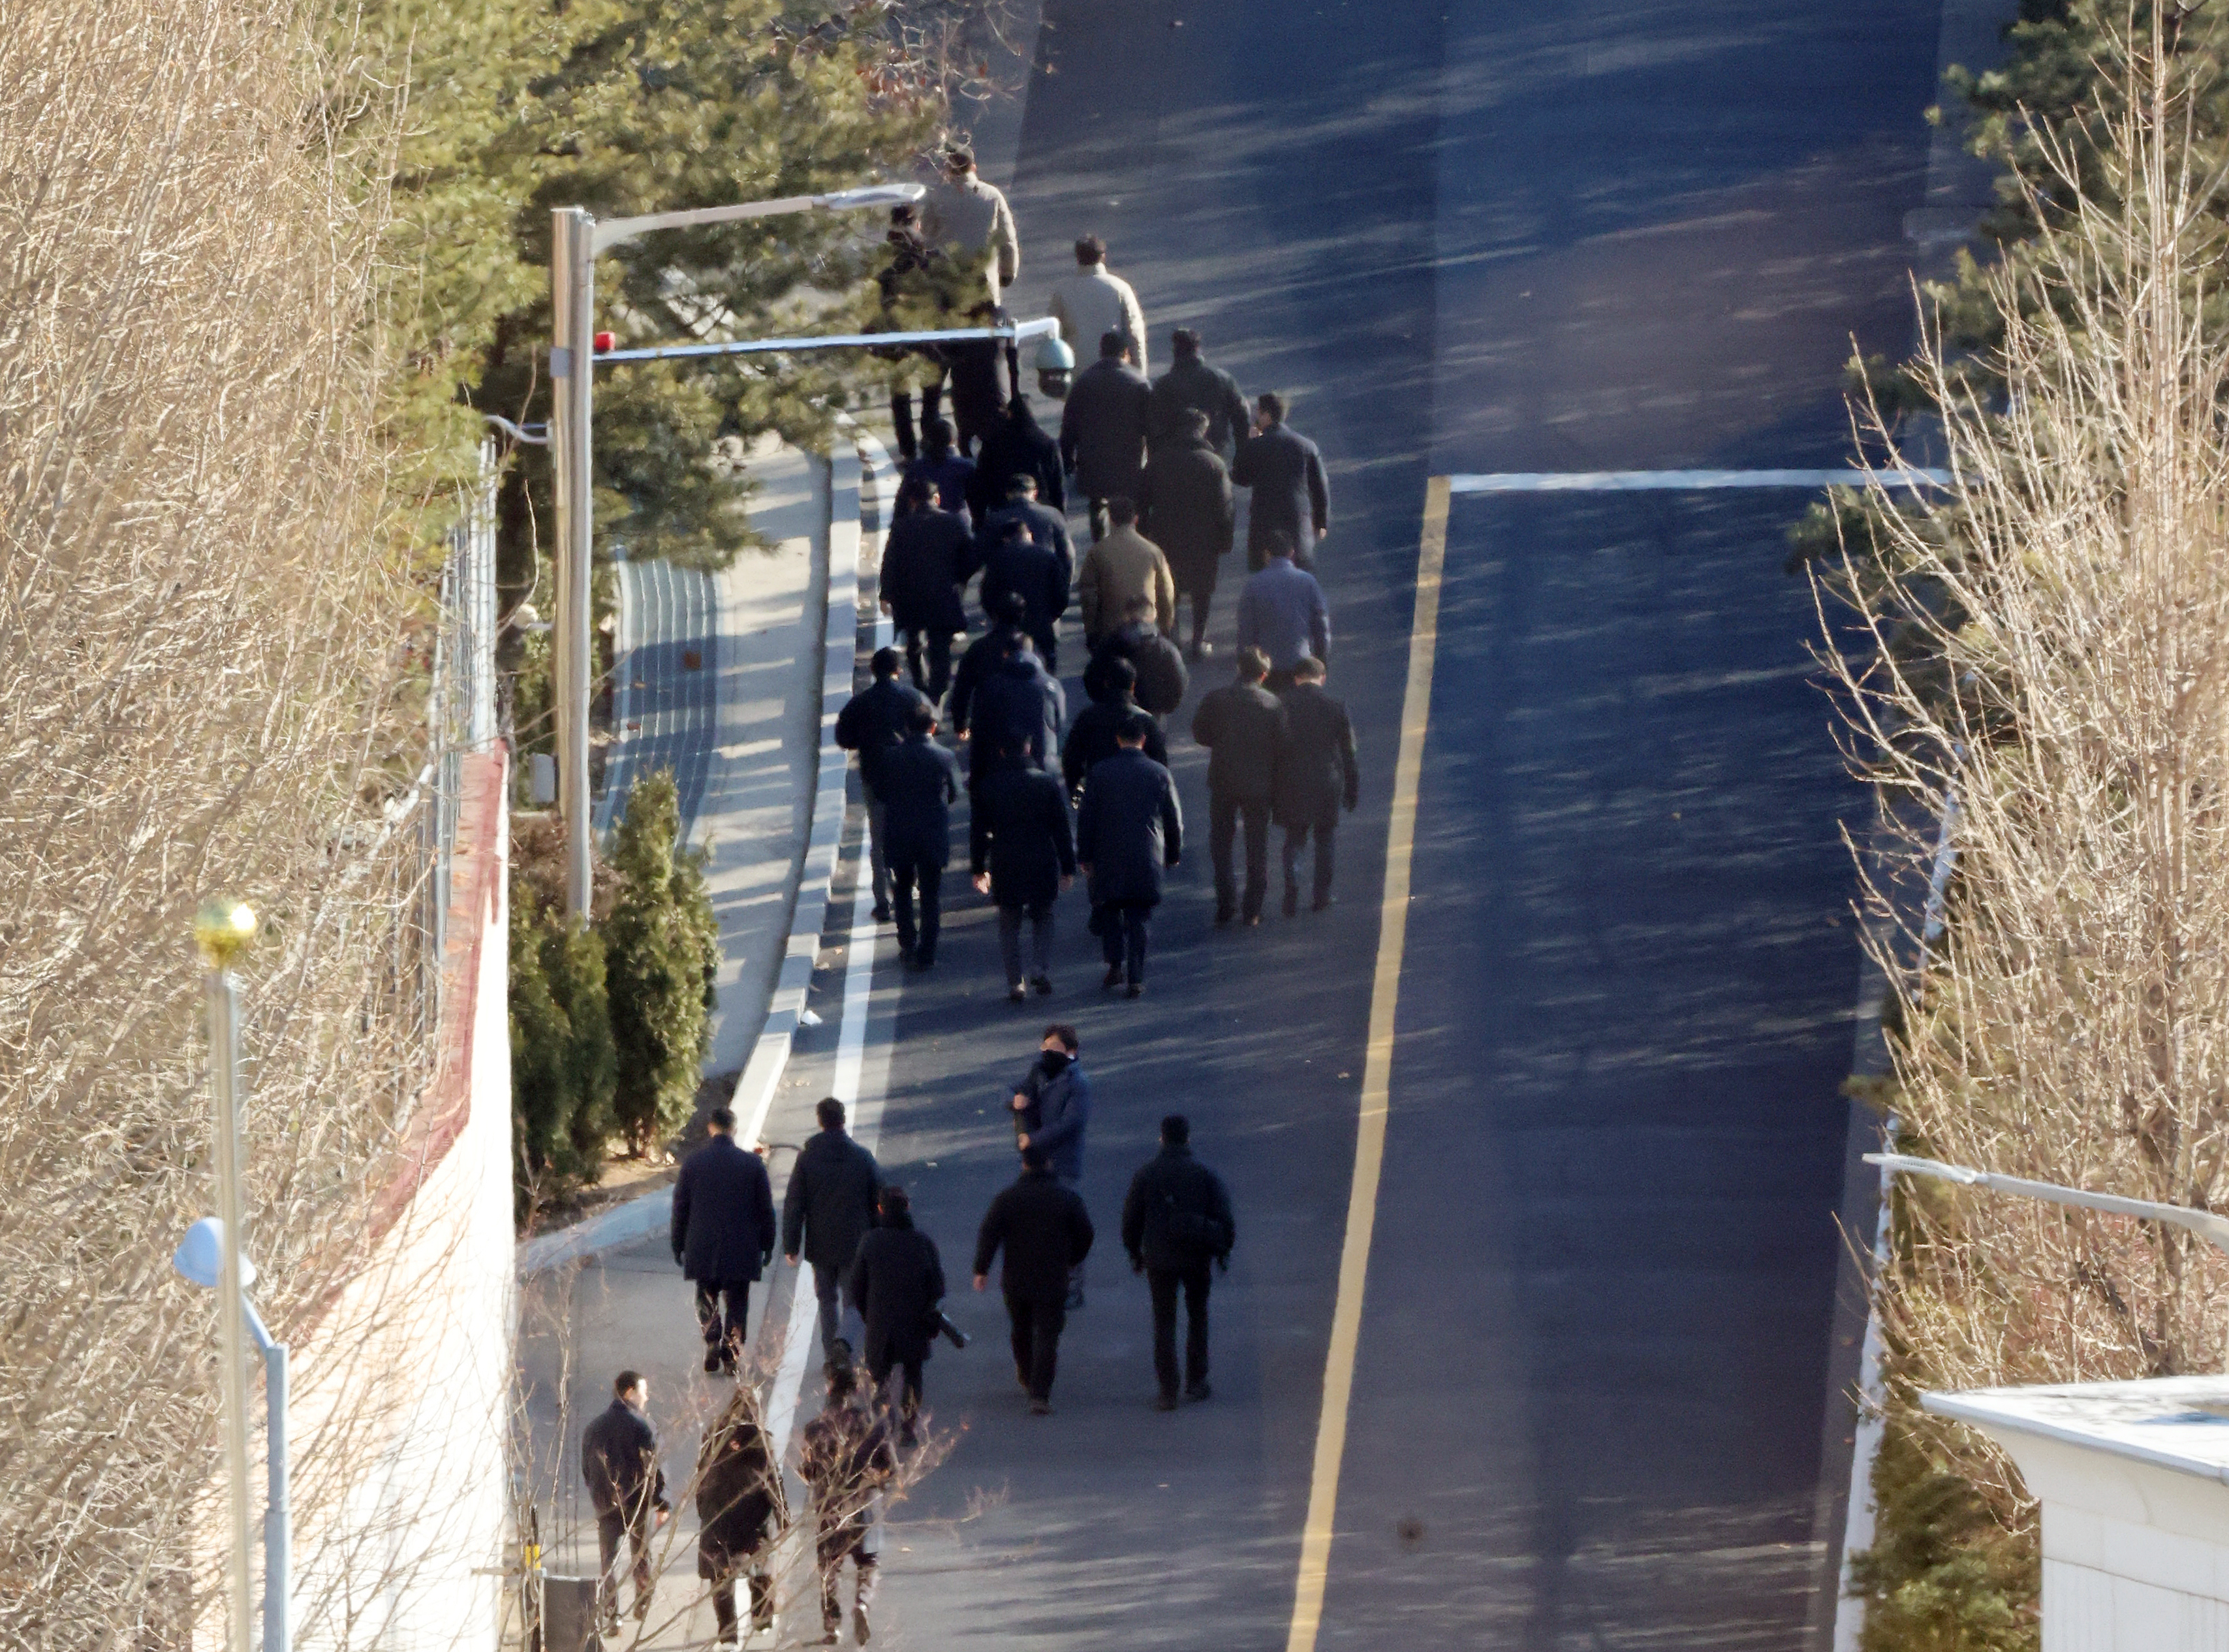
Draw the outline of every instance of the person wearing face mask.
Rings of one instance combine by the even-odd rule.
[[[1011,1103],[1016,1123],[1018,1149],[1041,1151],[1055,1180],[1071,1191],[1078,1189],[1082,1176],[1084,1141],[1091,1110],[1091,1089],[1080,1064],[1080,1040],[1074,1026],[1056,1023],[1045,1028],[1037,1057],[1014,1092]],[[1073,1310],[1083,1307],[1083,1272],[1081,1262],[1071,1270],[1067,1308]]]

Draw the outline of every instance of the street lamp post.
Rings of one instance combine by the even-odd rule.
[[[916,202],[925,191],[916,183],[867,186],[843,191],[623,218],[600,223],[583,208],[553,209],[552,277],[553,324],[551,432],[556,509],[555,673],[558,732],[560,806],[567,838],[567,907],[569,914],[586,916],[590,901],[592,852],[588,790],[588,726],[592,690],[591,427],[594,356],[594,270],[595,256],[647,232],[827,209],[842,211]]]
[[[204,984],[209,1026],[221,1234],[216,1248],[221,1371],[231,1539],[228,1560],[229,1652],[249,1652],[248,1501],[243,1276],[239,1128],[238,1000],[230,962],[256,934],[257,918],[250,908],[237,900],[212,899],[196,915],[193,934],[208,968]]]
[[[264,1526],[265,1580],[262,1652],[288,1652],[291,1643],[291,1525],[289,1447],[288,1443],[289,1367],[287,1346],[273,1340],[244,1291],[256,1279],[254,1263],[227,1242],[225,1224],[215,1218],[204,1218],[190,1227],[174,1253],[173,1267],[183,1277],[204,1289],[222,1289],[224,1256],[236,1257],[241,1289],[234,1297],[237,1311],[264,1358],[267,1382],[267,1505]],[[236,1527],[244,1558],[245,1520]]]

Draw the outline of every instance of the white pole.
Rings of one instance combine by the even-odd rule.
[[[221,1269],[218,1288],[221,1375],[231,1540],[228,1558],[228,1644],[232,1652],[250,1652],[249,1505],[245,1333],[241,1274],[241,1199],[240,1183],[237,1079],[238,1010],[234,982],[228,970],[221,965],[209,970],[206,979],[215,1115],[219,1218],[222,1225]]]
[[[555,653],[560,808],[567,835],[567,909],[569,915],[586,916],[590,905],[592,853],[588,787],[588,725],[593,680],[591,450],[594,325],[594,221],[582,208],[553,209],[552,287],[554,331],[551,437],[556,505]]]

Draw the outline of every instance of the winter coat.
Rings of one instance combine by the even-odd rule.
[[[924,452],[906,466],[901,480],[922,479],[935,489],[938,508],[944,512],[958,512],[973,496],[979,471],[978,462],[948,448],[940,453]]]
[[[582,1471],[594,1509],[600,1517],[621,1514],[632,1522],[644,1519],[649,1509],[669,1509],[665,1478],[658,1462],[655,1432],[646,1418],[623,1400],[615,1397],[607,1408],[590,1422],[583,1432],[581,1449]]]
[[[1073,579],[1074,561],[1072,545],[1063,514],[1038,501],[1012,501],[986,514],[977,534],[973,567],[986,567],[990,552],[1003,542],[1005,523],[1017,517],[1024,521],[1031,543],[1050,551],[1058,562],[1063,587]]]
[[[1010,481],[1016,476],[1027,475],[1036,479],[1037,502],[1055,513],[1064,511],[1066,500],[1062,460],[1057,440],[1038,424],[1025,395],[1012,396],[1004,419],[993,426],[980,444],[967,497],[975,519],[980,522],[1008,503]]]
[[[1077,858],[1091,868],[1089,891],[1094,904],[1118,902],[1159,903],[1164,892],[1165,869],[1179,864],[1183,820],[1170,770],[1136,750],[1122,750],[1095,766],[1088,778],[1077,820]]]
[[[1063,460],[1081,493],[1088,498],[1137,498],[1141,489],[1150,387],[1144,376],[1121,361],[1102,357],[1077,376],[1067,398],[1059,440]]]
[[[1152,624],[1135,621],[1118,626],[1102,638],[1087,667],[1083,679],[1087,693],[1096,697],[1110,690],[1107,672],[1111,662],[1118,658],[1128,660],[1136,674],[1135,694],[1139,705],[1155,717],[1166,717],[1179,709],[1188,687],[1188,667],[1179,647]]]
[[[1064,696],[1059,682],[1049,676],[1035,652],[1026,649],[987,670],[974,694],[973,772],[981,775],[995,763],[992,755],[1001,741],[1011,741],[1021,748],[1022,762],[1031,768],[1047,768],[1050,755],[1057,751],[1060,727],[1064,717]]]
[[[881,765],[883,756],[907,736],[915,708],[928,702],[915,689],[895,678],[877,680],[849,699],[838,713],[835,738],[840,748],[858,752],[862,778],[878,793]]]
[[[697,1465],[696,1501],[699,1520],[698,1575],[709,1580],[731,1576],[779,1530],[786,1501],[763,1430],[755,1422],[739,1418],[707,1434]]]
[[[1078,598],[1088,646],[1095,646],[1102,636],[1127,621],[1135,601],[1148,603],[1147,617],[1166,634],[1175,627],[1175,589],[1169,564],[1160,548],[1142,536],[1134,525],[1116,526],[1087,552],[1077,576]]]
[[[864,1321],[865,1334],[862,1354],[871,1369],[885,1369],[885,1363],[927,1359],[935,1334],[931,1317],[947,1291],[938,1250],[932,1238],[915,1229],[909,1216],[890,1218],[862,1237],[845,1285],[845,1298]]]
[[[1027,606],[1026,625],[1034,633],[1049,628],[1067,608],[1071,588],[1067,570],[1056,551],[1044,545],[1025,539],[1004,541],[986,550],[980,598],[986,614],[995,612],[999,595],[1009,590],[1020,595]]]
[[[1079,800],[1092,768],[1120,750],[1117,734],[1123,723],[1142,710],[1127,693],[1112,694],[1111,685],[1102,685],[1109,688],[1108,696],[1095,699],[1076,717],[1069,731],[1063,750],[1063,773],[1070,795]],[[1166,739],[1159,724],[1150,718],[1143,750],[1153,761],[1168,766]]]
[[[886,856],[943,866],[947,860],[950,829],[949,806],[960,794],[959,764],[954,755],[924,732],[916,732],[883,755],[876,794],[885,807],[883,838]]]
[[[1046,1057],[1042,1053],[1031,1065],[1018,1088],[1026,1105],[1015,1115],[1017,1134],[1028,1135],[1030,1143],[1047,1154],[1054,1175],[1070,1184],[1082,1179],[1083,1151],[1092,1107],[1091,1089],[1078,1061],[1070,1058],[1057,1074],[1046,1071]]]
[[[1155,1270],[1181,1270],[1226,1257],[1235,1243],[1235,1223],[1228,1192],[1220,1178],[1193,1157],[1187,1145],[1163,1144],[1159,1154],[1136,1172],[1126,1198],[1121,1225],[1122,1244],[1133,1260]]]
[[[1244,440],[1251,421],[1248,408],[1231,376],[1194,356],[1176,357],[1169,370],[1154,383],[1149,412],[1150,436],[1157,447],[1168,439],[1180,439],[1187,434],[1181,415],[1195,408],[1208,415],[1207,444],[1219,454],[1230,450],[1233,444]]]
[[[1251,556],[1266,556],[1270,530],[1281,530],[1293,537],[1296,556],[1306,559],[1328,524],[1330,505],[1326,472],[1316,444],[1281,423],[1242,442],[1231,468],[1232,481],[1251,490],[1248,546]]]
[[[1131,348],[1133,363],[1141,375],[1148,371],[1146,323],[1134,290],[1127,281],[1110,273],[1102,263],[1082,267],[1055,283],[1049,302],[1049,314],[1060,324],[1063,337],[1079,355],[1088,358],[1096,355],[1102,335],[1109,331],[1120,333]]]
[[[986,775],[972,796],[970,808],[970,874],[990,873],[992,898],[1000,906],[1016,908],[1048,903],[1058,897],[1060,877],[1073,876],[1076,869],[1071,813],[1061,781],[1041,769],[1008,768]]]
[[[1211,750],[1208,787],[1214,795],[1269,803],[1275,796],[1278,757],[1286,735],[1283,707],[1278,697],[1256,684],[1234,682],[1204,695],[1192,722],[1192,739]]]
[[[1242,589],[1237,614],[1237,646],[1260,648],[1269,658],[1274,670],[1289,672],[1301,659],[1312,656],[1327,662],[1331,639],[1328,610],[1320,585],[1313,575],[1282,557],[1272,557],[1264,568],[1249,575]]]
[[[1211,594],[1217,582],[1219,558],[1230,550],[1234,541],[1235,506],[1230,479],[1224,463],[1204,439],[1188,433],[1156,442],[1146,468],[1140,508],[1140,529],[1165,552],[1177,591]]]
[[[923,507],[899,517],[892,524],[883,550],[879,576],[881,598],[889,604],[895,627],[904,631],[954,633],[967,627],[960,592],[973,562],[973,535],[967,517],[954,510]]]
[[[1011,627],[996,627],[968,644],[955,668],[947,703],[947,723],[955,734],[968,733],[973,722],[975,692],[1016,640],[1026,634]]]
[[[782,1215],[782,1250],[786,1255],[803,1255],[817,1270],[839,1270],[849,1265],[861,1237],[874,1225],[877,1197],[883,1180],[874,1155],[840,1128],[820,1129],[806,1141],[793,1162],[784,1198]]]
[[[757,1282],[774,1252],[778,1235],[768,1176],[762,1160],[727,1135],[716,1135],[684,1161],[673,1187],[671,1247],[687,1279],[712,1286]]]
[[[1346,706],[1318,684],[1296,684],[1283,697],[1287,733],[1281,752],[1275,812],[1281,823],[1299,824],[1312,821],[1339,802],[1351,813],[1359,804],[1359,777],[1355,738]]]
[[[1012,212],[1003,193],[972,171],[960,181],[945,177],[928,191],[921,204],[921,223],[924,239],[940,247],[961,248],[970,252],[990,251],[987,274],[990,297],[995,302],[1018,273],[1018,236]]]
[[[995,1197],[980,1228],[973,1269],[976,1276],[988,1275],[993,1258],[1004,1249],[1001,1289],[1006,1295],[1033,1302],[1058,1302],[1066,1299],[1070,1269],[1087,1257],[1095,1235],[1082,1199],[1047,1170],[1028,1170]]]
[[[827,1405],[801,1430],[798,1469],[810,1490],[819,1538],[825,1542],[852,1533],[872,1536],[870,1529],[880,1489],[896,1471],[896,1460],[885,1422],[855,1402]]]

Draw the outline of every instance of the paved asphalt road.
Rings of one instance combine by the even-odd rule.
[[[1331,464],[1336,525],[1320,559],[1337,624],[1333,686],[1354,709],[1365,773],[1332,914],[1214,934],[1204,842],[1196,838],[1159,920],[1147,998],[1102,1000],[1079,896],[1065,903],[1057,998],[1006,1005],[986,910],[963,890],[938,969],[905,985],[883,1148],[962,1283],[975,1220],[1013,1164],[1002,1102],[1049,1012],[1079,1022],[1099,1099],[1084,1190],[1103,1231],[1087,1309],[1072,1320],[1052,1419],[1024,1416],[993,1294],[957,1305],[982,1340],[929,1368],[938,1424],[962,1430],[955,1454],[895,1528],[889,1597],[896,1645],[1277,1648],[1286,1643],[1347,1200],[1424,485],[1433,472],[1835,465],[1845,452],[1838,375],[1850,343],[1898,351],[1911,332],[1900,221],[1921,192],[1938,14],[1919,0],[1838,8],[1801,0],[1532,5],[1459,0],[1057,0],[1047,5],[1012,198],[1025,236],[1024,309],[1094,229],[1140,291],[1156,339],[1191,321],[1247,389],[1282,389]],[[1824,1532],[1815,1530],[1856,951],[1838,821],[1853,806],[1808,660],[1809,599],[1781,566],[1799,494],[1458,497],[1452,511],[1379,1215],[1320,1643],[1327,1647],[1802,1647]],[[1152,1411],[1146,1297],[1115,1249],[1121,1190],[1172,1105],[1235,1189],[1242,1238],[1217,1297],[1216,1398],[1169,1417]],[[1185,808],[1204,838],[1204,762],[1172,724]],[[1193,696],[1225,677],[1235,571]]]

